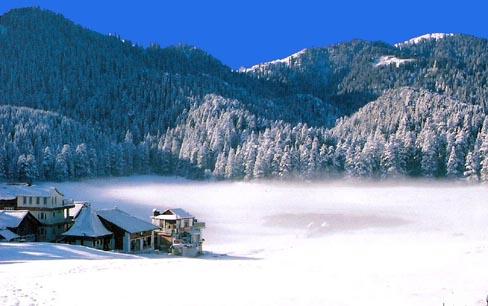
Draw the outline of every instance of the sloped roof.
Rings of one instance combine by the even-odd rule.
[[[132,233],[147,231],[151,231],[157,229],[157,227],[150,223],[130,215],[127,213],[117,208],[113,208],[115,209],[99,210],[97,212],[98,216],[109,222],[114,224],[127,232]]]
[[[69,209],[69,216],[74,218],[75,219],[77,218],[79,214],[83,207],[87,205],[89,203],[85,202],[74,202],[74,207]]]
[[[173,208],[168,210],[174,213],[177,217],[178,218],[193,218],[194,216],[190,214],[190,213],[185,210],[181,208]]]
[[[171,220],[182,219],[193,218],[195,217],[185,210],[181,208],[173,208],[165,211],[161,214],[155,217],[156,219]]]
[[[0,229],[0,238],[3,237],[6,241],[10,241],[14,239],[21,237],[11,231],[7,229]]]
[[[86,205],[82,207],[80,212],[75,222],[68,231],[67,231],[61,235],[67,236],[86,237],[100,237],[110,235],[113,233],[108,231],[102,223],[96,214],[92,209],[90,205]]]
[[[49,188],[45,188],[37,186],[31,185],[31,186],[24,184],[0,184],[0,200],[12,200],[19,196],[24,196],[47,197],[51,197],[53,190],[62,195],[57,189],[53,187]]]
[[[26,217],[29,212],[28,210],[0,210],[0,228],[17,228],[25,217]]]

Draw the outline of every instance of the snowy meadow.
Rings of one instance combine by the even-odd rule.
[[[481,185],[414,183],[296,183],[195,182],[182,179],[153,176],[141,176],[45,184],[57,186],[68,198],[90,201],[95,208],[109,208],[116,206],[148,221],[153,208],[183,207],[207,223],[204,248],[207,254],[199,258],[182,258],[156,254],[144,255],[124,255],[95,251],[81,247],[70,248],[48,244],[0,244],[0,305],[125,305],[158,303],[188,305],[444,305],[486,305],[488,274],[488,187]]]

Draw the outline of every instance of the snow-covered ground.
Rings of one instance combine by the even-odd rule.
[[[189,210],[207,223],[205,256],[195,259],[153,254],[133,256],[95,251],[86,248],[47,244],[0,244],[0,305],[144,305],[148,304],[189,305],[410,305],[483,305],[488,291],[488,187],[444,184],[350,184],[328,183],[305,184],[241,183],[209,183],[147,176],[56,184],[69,198],[92,201],[93,206],[100,208],[118,207],[143,218],[148,218],[153,208],[182,207]]]

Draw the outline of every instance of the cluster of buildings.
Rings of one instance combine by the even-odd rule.
[[[44,188],[23,184],[5,184],[0,186],[0,241],[56,242],[81,245],[102,250],[114,250],[129,253],[135,253],[156,250],[167,251],[175,255],[190,256],[196,256],[202,253],[202,231],[205,225],[188,212],[180,208],[161,211],[154,209],[149,223],[117,208],[96,210],[88,202],[77,202],[65,199],[63,194],[55,188]]]

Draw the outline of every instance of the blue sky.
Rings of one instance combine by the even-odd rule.
[[[488,0],[440,1],[419,0],[399,1],[354,1],[350,0],[326,1],[303,0],[299,1],[257,1],[253,0],[241,1],[188,0],[158,1],[140,0],[136,1],[88,0],[71,1],[51,0],[0,0],[0,14],[17,7],[38,6],[55,11],[88,28],[103,33],[116,33],[125,38],[143,45],[156,42],[163,46],[181,43],[191,44],[200,47],[230,66],[236,68],[283,57],[307,47],[324,46],[357,38],[372,40],[379,40],[394,43],[427,33],[438,32],[465,33],[488,38],[488,24],[487,20]]]

